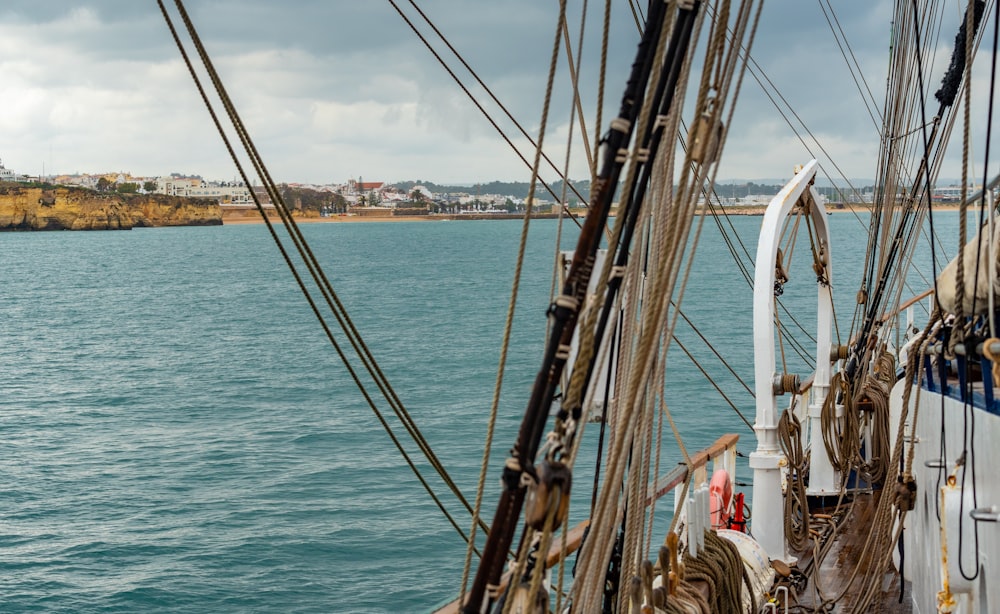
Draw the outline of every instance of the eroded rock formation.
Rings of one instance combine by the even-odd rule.
[[[113,230],[137,227],[222,225],[222,214],[218,204],[208,200],[167,196],[158,194],[130,194],[102,193],[81,188],[65,187],[49,189],[5,185],[0,187],[0,230]]]

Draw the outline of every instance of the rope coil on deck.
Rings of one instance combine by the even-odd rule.
[[[796,550],[804,550],[809,544],[810,528],[808,504],[806,500],[805,481],[804,477],[808,469],[808,458],[805,453],[802,441],[802,428],[801,423],[793,411],[794,403],[780,416],[778,427],[778,440],[783,453],[789,462],[788,487],[784,502],[784,532],[789,545]]]

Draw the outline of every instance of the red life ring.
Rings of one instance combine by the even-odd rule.
[[[716,469],[712,476],[709,487],[711,524],[712,529],[729,528],[732,506],[732,484],[728,474],[724,469]]]

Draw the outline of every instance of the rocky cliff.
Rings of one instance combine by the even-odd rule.
[[[222,225],[222,214],[218,204],[209,200],[164,196],[157,194],[139,195],[107,194],[81,188],[63,187],[49,189],[5,185],[0,187],[0,230],[99,230],[130,229],[134,227]]]

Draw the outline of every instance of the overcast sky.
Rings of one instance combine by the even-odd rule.
[[[279,181],[333,183],[359,177],[367,181],[423,180],[444,183],[528,180],[530,173],[416,37],[387,0],[187,0],[188,9],[272,176]],[[236,174],[153,0],[4,0],[0,7],[0,158],[9,169],[30,174],[53,173],[127,171],[139,176],[189,172],[211,179],[232,179]],[[754,49],[755,59],[848,177],[873,178],[878,148],[877,134],[817,1],[767,0]],[[558,3],[554,0],[423,0],[420,6],[531,134],[536,137]],[[748,75],[727,147],[719,179],[783,177],[810,156]],[[887,2],[837,2],[837,15],[879,105],[884,95],[891,13]],[[607,95],[617,104],[638,36],[625,0],[614,0],[612,62]],[[566,71],[561,66],[556,106],[547,139],[552,157],[560,157],[566,138]],[[937,63],[946,64],[954,31],[947,25]],[[585,68],[584,82],[588,108],[593,109],[593,71]],[[479,96],[482,92],[449,54],[447,60]],[[596,33],[601,3],[592,2],[591,29]],[[574,38],[579,27],[579,2],[571,2]],[[420,20],[407,0],[396,2],[413,20]],[[505,119],[501,125],[523,147],[524,141]],[[988,48],[978,55],[979,66],[989,68]],[[958,166],[953,161],[941,176],[958,176]],[[588,49],[583,60],[592,66],[598,51]],[[977,88],[980,108],[985,106],[985,87]],[[956,2],[946,10],[954,18],[959,10]],[[571,175],[579,179],[584,171],[578,165]]]

